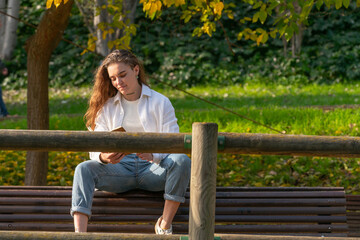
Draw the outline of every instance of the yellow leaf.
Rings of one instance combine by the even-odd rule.
[[[104,39],[106,39],[106,34],[107,36],[108,31],[104,30],[102,34],[102,39],[106,40]]]
[[[175,0],[175,6],[177,7],[185,4],[185,0]]]
[[[148,2],[149,3],[144,4],[143,11],[149,11],[151,7],[152,4]]]
[[[157,1],[156,3],[157,7],[157,11],[160,11],[162,6],[162,5],[161,1]]]
[[[48,9],[51,8],[53,1],[54,0],[47,0],[46,5],[47,10]]]
[[[55,3],[56,8],[61,4],[62,0],[54,0],[54,5]]]
[[[224,4],[221,2],[219,2],[215,4],[214,13],[220,16],[221,16],[223,8],[224,8]]]
[[[152,15],[156,13],[157,9],[157,4],[155,3],[150,5],[152,6],[151,7],[149,11],[149,15]]]

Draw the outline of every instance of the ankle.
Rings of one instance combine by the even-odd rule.
[[[165,230],[170,228],[171,226],[171,222],[170,224],[168,223],[163,219],[162,220],[160,224],[160,227]]]

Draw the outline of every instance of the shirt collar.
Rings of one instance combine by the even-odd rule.
[[[144,96],[149,96],[150,98],[151,94],[151,89],[146,85],[142,84],[142,90],[140,98],[142,98]],[[113,99],[114,103],[118,102],[117,101],[121,102],[121,100],[122,96],[120,92],[118,91],[116,95],[115,95]]]

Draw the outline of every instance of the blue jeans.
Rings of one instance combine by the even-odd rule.
[[[8,112],[4,103],[2,96],[2,90],[0,85],[0,116],[7,116],[8,114]]]
[[[74,175],[72,194],[72,201],[71,216],[76,212],[87,214],[90,218],[94,191],[96,189],[110,192],[119,193],[125,192],[134,189],[141,189],[149,191],[164,191],[164,199],[183,203],[185,200],[184,196],[190,180],[190,176],[191,160],[186,154],[170,154],[158,164],[153,163],[140,159],[134,154],[129,154],[122,159],[118,164],[102,164],[95,160],[89,160],[81,163],[76,167]]]

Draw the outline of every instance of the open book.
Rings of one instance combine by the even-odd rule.
[[[114,129],[110,132],[126,132],[126,131],[121,125],[120,127]],[[122,155],[126,156],[127,155],[131,153],[128,153],[124,152]]]
[[[111,131],[113,132],[126,132],[126,131],[122,126],[117,128],[116,128]]]

